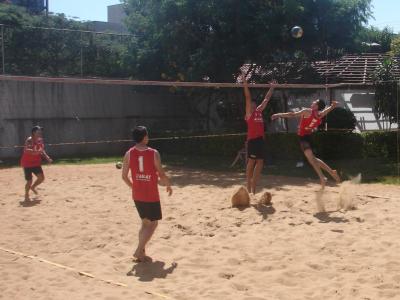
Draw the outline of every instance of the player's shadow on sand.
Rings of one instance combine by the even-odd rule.
[[[34,198],[28,201],[24,200],[19,202],[20,206],[25,207],[33,207],[40,204],[41,202],[41,200],[36,198]]]
[[[333,212],[320,212],[313,215],[321,222],[319,223],[348,223],[349,221],[349,220],[343,217],[338,217],[336,216],[332,217],[331,214]]]
[[[271,205],[266,205],[254,204],[252,205],[251,205],[254,209],[258,211],[259,213],[263,218],[263,220],[265,220],[269,217],[268,216],[273,214],[276,212],[275,208]]]
[[[233,208],[240,210],[238,211],[243,211],[250,208],[253,208],[259,212],[259,213],[263,218],[263,220],[265,220],[269,217],[268,216],[273,214],[276,212],[275,208],[271,205],[252,204],[248,206],[241,206],[235,207]]]
[[[159,261],[152,262],[140,263],[133,266],[131,270],[127,274],[127,276],[133,276],[138,277],[139,281],[147,282],[152,281],[155,279],[162,279],[166,278],[170,273],[171,275],[177,266],[177,263],[172,263],[170,267],[165,268],[165,262]]]
[[[172,170],[172,178],[175,186],[184,187],[193,185],[212,186],[226,188],[238,185],[243,185],[245,181],[245,174],[241,173],[241,174],[229,172],[224,172],[201,170],[195,170],[187,168],[176,168]],[[294,177],[291,178],[282,176],[269,176],[266,180],[265,176],[260,182],[260,186],[268,188],[274,188],[288,185],[305,187],[312,183],[304,178]]]

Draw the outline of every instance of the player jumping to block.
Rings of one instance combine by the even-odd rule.
[[[322,189],[325,187],[327,180],[322,171],[323,170],[327,172],[338,184],[341,180],[336,170],[332,170],[327,164],[320,159],[316,158],[312,150],[311,139],[312,133],[319,127],[322,122],[322,119],[338,105],[338,102],[334,101],[332,103],[327,109],[324,100],[318,99],[312,103],[311,107],[297,112],[280,113],[272,115],[272,120],[279,118],[300,118],[300,121],[298,129],[298,133],[301,148],[308,161],[314,169],[319,177]]]
[[[24,170],[25,180],[26,180],[25,189],[25,201],[30,201],[29,193],[31,189],[35,194],[39,194],[36,189],[39,185],[43,183],[45,178],[43,170],[41,166],[42,164],[42,156],[50,163],[52,163],[52,159],[48,156],[44,149],[44,145],[42,137],[42,130],[44,129],[39,126],[34,126],[31,131],[31,136],[26,139],[24,148],[21,160],[21,165]],[[32,174],[34,174],[37,178],[33,184],[33,178]]]
[[[273,94],[274,87],[271,87],[265,96],[261,104],[257,106],[256,102],[252,101],[251,95],[246,78],[246,74],[242,74],[243,84],[244,84],[245,106],[246,112],[245,119],[248,128],[247,139],[247,144],[248,160],[246,169],[247,185],[248,192],[251,193],[256,194],[256,190],[257,184],[260,178],[264,163],[265,151],[265,140],[263,112],[267,106]],[[273,84],[277,84],[274,80]]]
[[[166,186],[167,191],[170,197],[172,192],[170,181],[162,167],[161,163],[161,159],[158,151],[147,146],[149,141],[148,133],[146,128],[142,126],[138,126],[132,131],[133,139],[136,145],[127,151],[124,158],[122,172],[122,178],[125,182],[132,190],[132,196],[139,215],[142,221],[142,225],[139,234],[139,242],[136,250],[133,255],[137,262],[142,262],[147,259],[145,250],[146,245],[150,240],[158,225],[158,221],[162,219],[162,214],[158,186],[159,178],[161,184]],[[131,178],[129,178],[129,171],[131,174]]]

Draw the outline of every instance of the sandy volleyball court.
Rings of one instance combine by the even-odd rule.
[[[375,184],[355,186],[354,190],[358,204],[356,210],[315,215],[315,192],[318,188],[314,180],[277,177],[264,177],[263,184],[273,195],[273,206],[255,206],[242,210],[230,208],[229,197],[243,180],[243,174],[217,173],[180,169],[170,169],[174,184],[174,196],[168,199],[163,190],[162,197],[164,217],[148,249],[148,254],[154,258],[152,263],[133,264],[129,258],[136,243],[139,220],[130,197],[130,192],[120,178],[120,173],[113,164],[78,166],[53,166],[45,168],[47,181],[40,190],[40,195],[30,207],[20,202],[23,198],[23,172],[19,168],[0,170],[0,247],[34,256],[30,258],[0,251],[0,299],[47,299],[51,300],[78,299],[216,299],[221,300],[242,299],[246,300],[279,299],[400,299],[400,187]],[[325,196],[327,211],[335,211],[339,188],[330,185]],[[35,257],[73,268],[67,270],[39,260]],[[76,270],[93,274],[95,278],[79,275]],[[111,280],[126,286],[108,284],[100,280]]]

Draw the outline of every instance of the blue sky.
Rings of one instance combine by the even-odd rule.
[[[107,21],[107,6],[120,3],[120,0],[49,0],[50,4],[50,11],[58,13],[64,13],[70,17],[77,17],[82,20]],[[369,24],[382,28],[387,25],[393,28],[395,32],[400,32],[400,19],[399,15],[400,9],[400,0],[373,0],[373,9],[375,20],[371,20]]]
[[[82,20],[103,21],[107,21],[107,6],[120,3],[120,0],[49,0],[49,7],[51,12],[59,13],[63,13],[70,17],[77,17]]]
[[[373,0],[373,9],[375,20],[371,20],[369,24],[382,28],[388,26],[393,28],[395,32],[400,32],[400,19],[399,15],[400,9],[400,0]]]

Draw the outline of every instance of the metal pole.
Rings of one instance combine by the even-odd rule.
[[[81,77],[83,77],[83,32],[81,32],[80,50],[81,52],[80,65],[80,69]]]
[[[399,100],[400,92],[400,78],[397,84],[397,180],[399,184],[400,182],[400,118],[399,120],[400,112],[400,108],[399,104],[400,98]]]
[[[4,40],[4,25],[1,25],[1,32],[2,48],[2,73],[5,74],[5,57]]]

